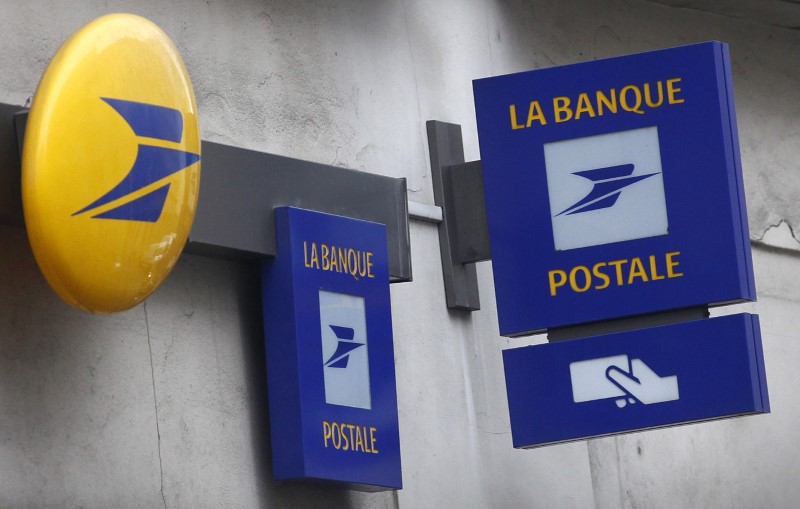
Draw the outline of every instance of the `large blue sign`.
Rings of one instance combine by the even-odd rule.
[[[551,328],[678,308],[753,300],[755,296],[727,45],[712,42],[474,81],[474,90],[501,335],[510,336],[542,331]]]
[[[334,481],[349,488],[373,491],[402,488],[397,405],[392,334],[386,230],[384,225],[294,208],[280,208],[275,211],[278,256],[264,264],[262,277],[273,466],[275,479],[304,479]]]
[[[735,416],[770,412],[758,319],[756,315],[739,314],[728,316],[507,350],[503,354],[514,448],[539,446],[586,438]]]

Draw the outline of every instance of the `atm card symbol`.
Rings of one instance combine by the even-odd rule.
[[[365,345],[364,343],[360,343],[353,341],[355,329],[351,328],[333,325],[328,325],[339,340],[336,350],[324,364],[325,367],[336,368],[347,368],[350,357],[350,353],[354,350]]]
[[[614,399],[618,408],[623,408],[629,403],[633,404],[638,402],[646,405],[677,400],[680,398],[677,375],[659,376],[646,364],[640,359],[629,360],[628,355],[618,355],[570,363],[569,365],[574,403],[579,403],[604,399]]]

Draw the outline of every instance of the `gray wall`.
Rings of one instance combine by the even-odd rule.
[[[542,337],[511,340],[498,337],[490,263],[478,266],[483,310],[470,314],[446,311],[435,225],[414,221],[411,231],[414,282],[392,285],[404,486],[399,493],[370,494],[272,481],[258,271],[255,265],[185,255],[164,285],[143,306],[112,316],[83,315],[60,302],[40,276],[21,227],[0,228],[0,507],[328,507],[335,508],[630,507],[793,507],[800,498],[800,421],[797,308],[800,297],[800,246],[794,236],[800,217],[797,137],[800,131],[800,34],[765,18],[726,10],[702,11],[712,2],[590,1],[351,0],[309,1],[28,1],[0,0],[0,102],[25,104],[53,52],[74,29],[105,12],[128,11],[148,16],[170,35],[184,56],[196,88],[204,139],[391,176],[409,178],[409,199],[432,204],[424,121],[434,119],[462,124],[467,159],[479,159],[470,81],[474,78],[713,39],[730,42],[759,299],[758,303],[716,313],[746,310],[760,312],[773,414],[522,451],[512,450],[500,350],[543,341]]]

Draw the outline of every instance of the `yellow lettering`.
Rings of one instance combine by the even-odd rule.
[[[610,99],[600,90],[596,91],[596,99],[597,103],[598,115],[602,116],[604,113],[603,107],[608,108],[608,111],[615,114],[618,112],[617,105],[616,93],[616,89],[610,89],[611,99]]]
[[[367,251],[366,257],[367,263],[367,273],[369,278],[375,278],[375,276],[372,272],[373,263],[372,258],[372,257],[374,253],[370,251]]]
[[[326,271],[330,269],[329,248],[324,242],[321,246],[322,266],[322,270]]]
[[[620,104],[623,110],[640,114],[645,114],[641,109],[642,99],[641,91],[634,85],[628,85],[623,88],[620,93]],[[628,99],[628,91],[633,91],[634,100],[635,100],[633,105],[629,104]]]
[[[320,243],[318,248],[317,242],[303,241],[303,255],[305,267],[334,272],[348,274],[357,280],[364,277],[375,278],[374,267],[374,252],[343,247],[330,244]]]
[[[677,252],[670,252],[666,254],[667,276],[669,278],[680,277],[684,275],[684,274],[675,270],[675,267],[679,266],[679,261],[672,259],[682,253],[675,251]]]
[[[347,251],[347,256],[349,267],[349,271],[350,275],[357,279],[358,279],[358,256],[356,250],[350,247]]]
[[[342,447],[341,449],[346,451],[349,450],[349,446],[348,437],[346,433],[345,434],[345,429],[348,425],[345,423],[340,423],[339,426],[340,434],[342,443]]]
[[[667,88],[668,102],[671,104],[679,104],[685,101],[683,98],[676,98],[676,94],[682,91],[682,89],[675,86],[675,84],[681,81],[681,78],[667,79]]]
[[[556,296],[556,289],[564,285],[567,280],[567,276],[566,272],[562,270],[556,269],[548,272],[548,276],[551,296]],[[556,282],[555,276],[558,275],[560,279]]]
[[[332,429],[331,433],[332,437],[332,443],[335,449],[339,450],[341,447],[341,430],[338,423],[334,422],[331,427]]]
[[[534,120],[539,121],[540,125],[546,125],[547,123],[546,119],[538,101],[531,101],[529,109],[526,127],[531,127]]]
[[[665,253],[665,268],[659,265],[661,255],[653,255],[608,261],[600,261],[590,265],[576,265],[569,269],[555,269],[548,271],[548,280],[550,295],[555,297],[560,289],[568,283],[571,290],[577,293],[582,293],[591,290],[602,290],[614,285],[621,287],[627,285],[632,285],[640,281],[645,283],[683,276],[679,269],[680,262],[677,257],[681,255],[680,251]]]
[[[560,97],[555,97],[553,100],[553,106],[555,119],[557,123],[558,123],[570,120],[573,117],[573,113],[569,106],[571,101],[568,97],[562,96]]]
[[[622,286],[624,281],[622,271],[622,266],[628,262],[627,258],[622,260],[617,260],[608,262],[608,265],[615,267],[616,273],[616,278],[617,286]]]
[[[585,93],[579,94],[577,104],[575,110],[575,118],[576,120],[580,118],[581,114],[588,113],[590,117],[595,117],[595,112],[591,102],[587,94]]]
[[[341,272],[338,262],[337,247],[332,245],[330,248],[330,270],[332,271]]]
[[[581,293],[586,291],[590,288],[592,280],[591,279],[591,274],[588,267],[582,266],[576,266],[570,271],[569,278],[571,288],[575,291]],[[578,272],[584,273],[584,285],[579,287],[576,276]]]
[[[329,422],[327,421],[323,421],[323,431],[324,445],[327,449],[328,445],[328,441],[331,437],[331,426]]]
[[[511,124],[512,130],[521,129],[526,126],[518,124],[517,119],[517,115],[516,108],[515,104],[510,104],[509,109]]]
[[[376,445],[377,439],[376,434],[377,428],[342,422],[330,422],[324,419],[322,422],[324,447],[332,447],[337,450],[346,451],[377,454],[378,452]]]
[[[656,259],[656,255],[649,255],[650,274],[651,280],[655,281],[665,279],[665,276],[658,274]]]
[[[354,445],[355,443],[353,437],[353,430],[356,426],[352,424],[347,424],[349,438],[349,442],[350,446],[353,450],[355,450]]]
[[[376,431],[376,427],[370,427],[370,446],[372,453],[378,454],[377,453],[379,452],[376,447],[375,445],[376,439],[375,433]]]
[[[340,247],[337,248],[338,256],[338,260],[340,269],[340,272],[344,272],[346,273],[349,271],[347,255],[346,252],[347,250]]]
[[[644,92],[645,102],[649,107],[654,108],[661,106],[663,102],[663,97],[662,82],[658,80],[657,84],[658,98],[657,102],[653,102],[651,95],[650,86],[649,82],[644,84]]]
[[[592,271],[594,276],[601,279],[603,283],[594,287],[595,289],[599,290],[607,288],[610,284],[610,277],[599,269],[608,265],[604,262],[599,262],[594,265]]]
[[[572,97],[561,95],[552,98],[553,117],[556,123],[578,120],[585,116],[593,117],[619,113],[619,109],[641,115],[645,114],[644,107],[653,109],[667,104],[680,104],[686,102],[682,95],[682,78],[677,77],[669,79],[639,84],[627,84],[620,89],[614,88],[582,92]],[[540,125],[547,125],[547,116],[538,100],[530,100],[527,118],[524,123],[520,124],[515,103],[509,105],[509,116],[512,129],[530,128],[536,121]]]
[[[640,258],[634,257],[631,261],[631,266],[629,275],[627,283],[632,284],[637,277],[641,278],[643,282],[648,282],[647,274]]]
[[[311,265],[318,269],[320,268],[316,242],[312,243],[311,260]]]
[[[359,450],[359,448],[362,452],[366,452],[364,449],[364,442],[361,431],[361,427],[360,426],[356,426],[356,436],[354,450]]]
[[[365,252],[361,251],[359,251],[358,261],[359,263],[359,274],[361,277],[365,277],[367,273],[366,254]]]

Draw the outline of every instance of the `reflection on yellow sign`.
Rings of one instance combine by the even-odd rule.
[[[113,312],[128,309],[145,299],[165,278],[174,265],[186,241],[195,213],[200,181],[200,143],[197,110],[188,73],[174,45],[159,28],[144,18],[125,13],[100,17],[73,34],[56,53],[40,81],[28,119],[23,154],[22,190],[25,220],[34,255],[44,275],[57,294],[69,304],[91,312]]]

